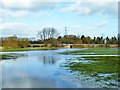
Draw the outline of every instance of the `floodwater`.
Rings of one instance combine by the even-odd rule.
[[[3,53],[4,54],[24,54],[23,56],[16,58],[12,59],[4,60],[1,61],[0,64],[2,64],[2,88],[91,88],[106,87],[108,87],[103,84],[106,82],[96,82],[94,77],[89,77],[90,79],[88,80],[86,76],[81,74],[79,74],[79,79],[78,76],[77,72],[71,72],[67,67],[63,67],[63,64],[69,59],[77,57],[80,57],[80,55],[66,55],[58,54],[58,52],[60,52],[72,50],[78,50],[76,49],[59,49],[57,50],[52,50],[30,51],[26,51]],[[118,86],[113,86],[113,88],[116,88]],[[83,56],[82,54],[81,56]],[[114,80],[113,82],[115,82]]]

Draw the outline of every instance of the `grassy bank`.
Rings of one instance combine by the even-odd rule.
[[[118,48],[90,48],[88,49],[79,50],[73,51],[69,51],[60,53],[60,54],[71,55],[118,55]]]
[[[54,50],[62,48],[60,47],[29,47],[27,48],[23,48],[11,49],[4,49],[0,50],[2,52],[6,52],[19,51],[24,51],[37,50]]]

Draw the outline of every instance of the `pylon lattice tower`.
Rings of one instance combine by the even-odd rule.
[[[67,35],[67,27],[65,27],[65,35]]]

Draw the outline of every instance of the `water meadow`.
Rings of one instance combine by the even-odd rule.
[[[0,56],[1,58],[0,62],[2,65],[2,87],[5,88],[117,88],[118,86],[119,78],[118,80],[119,70],[119,62],[118,49],[116,48],[92,48],[90,49],[86,48],[80,49],[66,49],[46,50],[39,50],[29,51],[9,52],[1,52],[2,56]]]

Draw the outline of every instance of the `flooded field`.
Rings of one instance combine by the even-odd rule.
[[[48,50],[34,51],[30,51],[10,52],[3,52],[3,57],[1,57],[0,64],[2,64],[2,87],[5,88],[117,88],[118,86],[118,59],[117,50],[113,50],[111,53],[108,51],[110,54],[92,54],[95,52],[88,52],[88,54],[85,54],[84,51],[89,49],[59,49],[57,50]],[[72,54],[68,53],[70,51],[75,54]],[[63,53],[61,52],[66,52],[67,51],[67,54]],[[79,52],[76,54],[74,53]],[[114,53],[113,55],[111,54]]]

